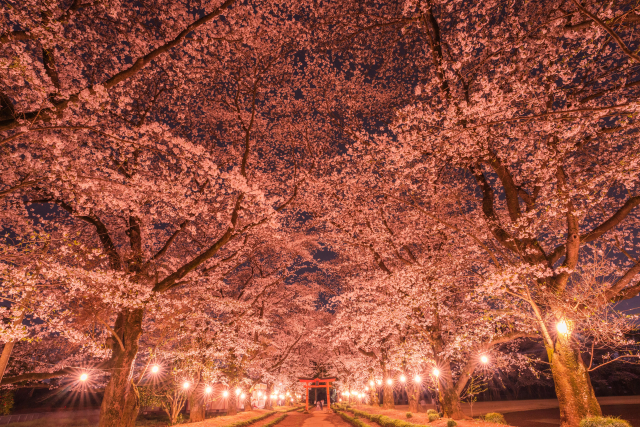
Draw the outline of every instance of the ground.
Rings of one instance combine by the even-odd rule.
[[[473,406],[473,415],[477,416],[489,412],[500,412],[504,414],[507,421],[511,426],[526,427],[552,427],[559,426],[559,414],[557,400],[553,399],[538,400],[479,402]],[[0,418],[0,425],[11,427],[92,427],[97,425],[99,410],[83,410],[51,413],[40,419],[31,421],[5,424],[4,420]],[[304,414],[296,411],[288,412],[288,416],[275,427],[351,427],[346,422],[326,409],[322,411],[312,410],[310,414]],[[618,416],[631,422],[633,427],[640,427],[640,396],[624,396],[599,398],[604,414]],[[223,427],[241,421],[256,417],[267,412],[262,410],[255,410],[250,412],[242,412],[233,416],[222,416],[209,419],[201,423],[183,424],[192,427]],[[407,406],[398,405],[395,410],[388,411],[365,406],[352,405],[367,412],[384,414],[397,419],[406,420]],[[435,427],[446,427],[446,419],[429,423],[426,414],[418,413],[407,421],[418,424],[429,424]],[[476,420],[457,421],[459,427],[505,427]],[[162,420],[149,420],[137,424],[141,427],[163,427],[168,424]],[[262,427],[282,414],[278,413],[250,426],[253,427]],[[467,415],[471,415],[471,408],[467,405],[462,408]],[[284,411],[293,407],[277,407],[276,411]],[[380,426],[367,420],[361,420],[374,427]]]

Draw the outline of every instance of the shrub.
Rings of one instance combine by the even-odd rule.
[[[337,412],[337,413],[342,419],[350,424],[355,427],[372,427],[367,424],[355,418],[349,416],[343,412]]]
[[[287,415],[286,413],[284,414],[272,421],[264,425],[263,427],[273,427],[285,418],[287,417]]]
[[[615,417],[601,417],[596,416],[592,417],[587,417],[580,421],[580,427],[631,427],[630,423],[625,420],[620,419]]]
[[[430,413],[432,414],[428,414],[428,418],[430,422],[438,420],[440,418],[439,414],[435,413]]]
[[[489,413],[485,414],[484,419],[485,421],[494,423],[507,425],[507,423],[504,417],[501,413],[493,412],[495,413]]]
[[[2,390],[0,393],[0,415],[9,415],[14,405],[14,395],[13,391],[9,390]]]
[[[447,423],[447,427],[456,427],[457,425],[456,421],[452,420],[448,420]]]
[[[406,414],[406,418],[412,418],[412,416],[413,416],[411,412],[407,412]]]
[[[439,413],[436,410],[432,409],[428,409],[426,413],[428,414],[426,415],[437,414]]]

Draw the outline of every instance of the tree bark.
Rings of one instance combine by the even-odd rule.
[[[139,339],[142,333],[143,309],[121,311],[117,318],[114,330],[121,340],[124,350],[117,341],[112,343],[112,353],[110,364],[111,377],[106,387],[100,411],[100,418],[99,427],[129,427],[134,425],[137,417],[140,404],[137,391],[132,382],[133,369],[139,346]]]
[[[371,406],[375,407],[379,407],[379,399],[376,386],[375,379],[372,374],[371,376],[370,374],[370,400]]]
[[[194,387],[193,391],[189,396],[189,422],[200,422],[205,420],[205,408],[202,390],[202,387]]]
[[[236,415],[238,412],[238,407],[237,403],[238,397],[235,393],[235,389],[234,387],[230,387],[229,391],[228,402],[227,401],[228,405],[227,415]]]
[[[244,403],[244,411],[252,411],[253,409],[251,403],[251,398],[253,390],[251,389],[246,393]]]
[[[394,399],[393,394],[393,386],[387,383],[390,378],[390,374],[388,369],[385,364],[383,367],[383,403],[382,407],[385,409],[395,409]]]
[[[450,418],[457,420],[465,419],[465,416],[461,409],[459,396],[452,384],[450,375],[448,381],[441,381],[439,386],[440,400],[443,410],[444,416]]]
[[[420,385],[414,384],[407,384],[407,392],[409,404],[409,408],[408,411],[412,413],[418,413],[419,395]]]
[[[7,366],[15,344],[15,341],[6,342],[3,348],[2,353],[0,356],[0,382],[1,384]],[[24,319],[26,311],[26,306],[28,303],[33,292],[29,291],[26,295],[22,302],[24,308],[19,317],[15,319],[13,325],[16,326],[21,325]]]
[[[272,386],[269,384],[267,384],[267,389],[264,391],[266,392],[264,409],[267,410],[271,410],[272,408],[272,398],[271,400]]]
[[[582,419],[588,416],[601,416],[602,412],[594,392],[587,369],[578,350],[571,345],[570,336],[559,334],[554,348],[547,348],[550,363],[560,410],[561,422],[562,427],[577,427]]]

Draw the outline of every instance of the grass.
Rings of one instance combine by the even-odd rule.
[[[580,421],[580,427],[631,427],[630,423],[625,420],[619,418],[613,417],[588,417]]]

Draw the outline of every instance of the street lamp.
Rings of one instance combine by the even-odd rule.
[[[187,381],[186,380],[183,384],[183,387],[185,390],[189,388],[190,387],[190,383]]]
[[[416,375],[414,379],[415,382],[417,383],[421,383],[421,377],[418,375]]]
[[[151,372],[155,374],[159,372],[160,369],[158,365],[153,365],[151,369]]]
[[[569,333],[569,327],[567,323],[564,319],[563,319],[559,321],[556,326],[559,333],[563,335],[568,335]]]
[[[80,376],[79,380],[83,382],[86,381],[88,378],[88,374],[84,373],[83,372]]]
[[[486,355],[482,355],[480,359],[483,364],[487,364],[489,361],[488,357]]]
[[[205,393],[207,393],[207,394],[212,392],[212,387],[208,386],[205,389]]]
[[[223,393],[223,397],[226,397],[224,398],[228,397],[229,393],[226,389]]]
[[[400,380],[403,384],[406,380],[406,377],[403,375],[401,375]]]
[[[240,395],[241,391],[239,388],[236,388],[235,393],[236,395]]]
[[[392,385],[393,381],[391,378],[388,378],[387,380],[387,384],[390,385]]]

